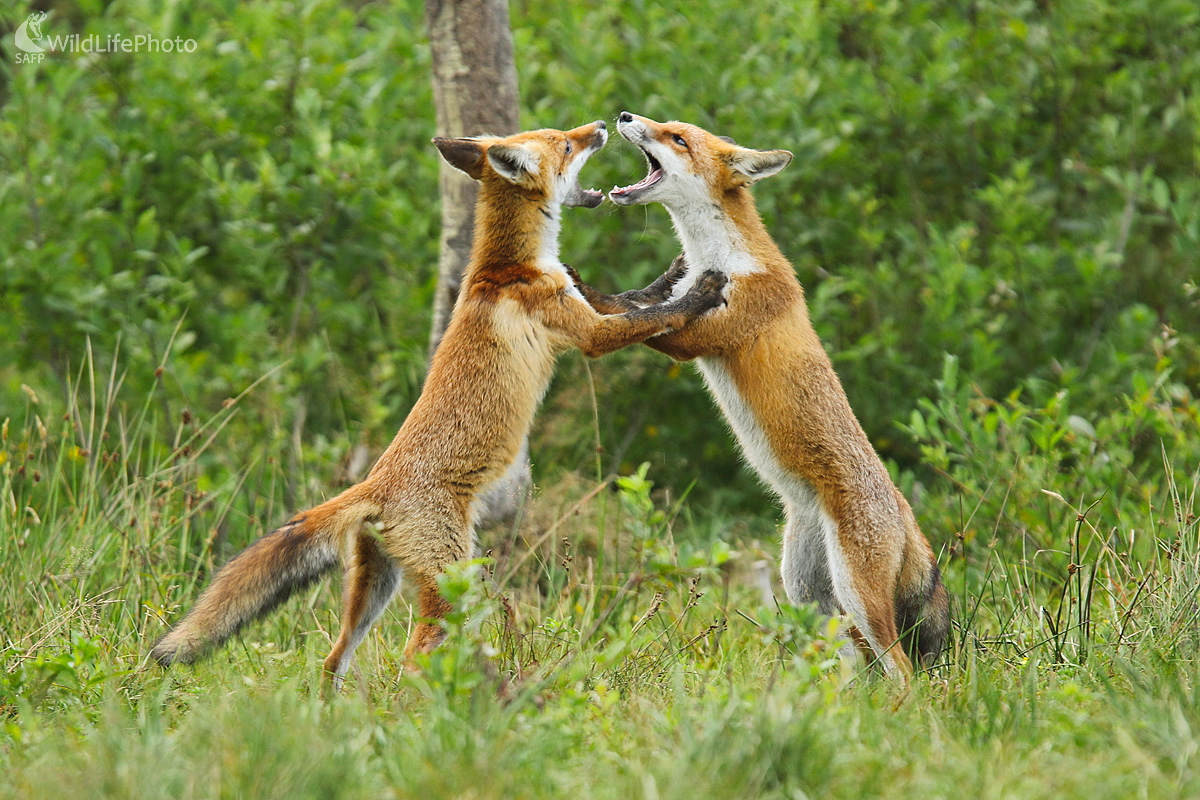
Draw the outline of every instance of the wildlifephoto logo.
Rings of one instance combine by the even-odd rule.
[[[24,22],[15,31],[15,41],[17,48],[24,52],[17,55],[18,63],[31,60],[28,56],[36,55],[39,62],[43,56],[45,50],[37,43],[43,39],[42,24],[48,15],[44,10],[30,14]]]
[[[44,10],[30,14],[15,31],[16,63],[41,63],[49,53],[109,53],[113,52],[134,53],[194,53],[198,46],[196,40],[179,37],[169,38],[158,38],[151,34],[139,34],[131,37],[118,33],[103,36],[95,34],[55,36],[47,35],[44,28],[48,15]]]

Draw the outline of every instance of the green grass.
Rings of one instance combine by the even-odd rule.
[[[88,358],[61,401],[29,393],[25,412],[4,422],[0,470],[0,620],[4,647],[0,661],[0,796],[29,797],[834,797],[1181,797],[1200,793],[1200,697],[1196,689],[1200,568],[1196,476],[1162,459],[1155,473],[1126,469],[1128,491],[1071,507],[1063,493],[1112,460],[1087,461],[1053,433],[1056,416],[1011,402],[955,410],[956,377],[949,367],[940,398],[925,404],[924,441],[941,441],[948,461],[947,480],[911,490],[931,539],[957,542],[942,558],[957,627],[947,656],[908,692],[834,656],[837,632],[811,610],[776,605],[760,584],[765,569],[777,598],[776,543],[753,536],[761,522],[725,519],[654,491],[646,471],[612,481],[568,476],[541,490],[516,523],[482,533],[483,558],[448,577],[443,590],[457,602],[449,641],[412,674],[401,674],[402,649],[413,612],[401,597],[361,648],[344,692],[330,701],[321,697],[321,664],[337,628],[337,581],[323,581],[197,667],[165,671],[143,662],[150,644],[200,591],[215,564],[287,514],[270,479],[280,466],[246,464],[236,482],[201,490],[208,458],[234,463],[244,452],[219,435],[238,403],[180,422],[174,437],[158,439],[163,390],[137,403],[122,395],[120,373],[97,371]],[[1175,405],[1154,418],[1162,441],[1191,429],[1193,416]],[[966,441],[1000,435],[986,461],[972,462]],[[956,538],[937,525],[949,513],[961,515]],[[940,426],[957,429],[965,438],[928,436]],[[1047,436],[1062,463],[1036,451]],[[1010,419],[992,426],[986,415],[1001,412]],[[1016,519],[1020,536],[1001,536]]]

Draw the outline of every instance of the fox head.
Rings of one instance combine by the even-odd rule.
[[[435,138],[433,142],[448,163],[484,185],[508,193],[516,192],[533,201],[543,203],[554,209],[563,206],[597,207],[603,200],[602,192],[581,187],[578,180],[579,173],[590,156],[604,146],[607,140],[606,122],[597,121],[568,131],[546,129],[520,133],[509,137]]]
[[[732,139],[717,136],[693,125],[675,121],[663,123],[622,111],[618,119],[618,130],[622,136],[640,148],[647,159],[649,174],[638,183],[624,187],[616,187],[608,194],[615,204],[628,205],[658,202],[670,209],[684,210],[690,207],[707,207],[720,200],[725,193],[750,185],[762,178],[778,173],[790,163],[793,154],[786,150],[759,151],[738,146]]]

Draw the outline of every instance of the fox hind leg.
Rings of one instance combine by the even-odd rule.
[[[787,523],[784,530],[781,572],[787,598],[792,604],[816,603],[820,612],[830,616],[841,614],[844,610],[835,595],[825,534],[826,527],[832,523],[824,519],[815,503],[808,505],[792,505],[787,508]],[[873,659],[873,654],[865,636],[852,624],[846,632],[845,643],[839,647],[839,654],[843,662],[852,668],[863,655]]]
[[[839,612],[834,594],[821,523],[816,508],[804,509],[789,506],[784,532],[781,570],[786,596],[792,604],[815,603],[823,614],[832,615]]]
[[[910,581],[907,586],[902,584],[897,595],[897,620],[904,647],[913,662],[923,668],[931,667],[937,660],[944,648],[948,637],[950,625],[949,598],[941,579],[939,568],[934,558],[930,555],[918,579]]]
[[[863,639],[888,675],[897,674],[906,685],[912,676],[912,664],[902,648],[896,623],[894,595],[899,569],[882,562],[883,558],[871,558],[864,549],[855,560],[847,558],[836,530],[831,526],[826,532],[826,549],[834,593],[841,608],[852,616],[861,639],[854,637],[860,644]]]
[[[401,574],[399,567],[386,555],[375,536],[367,532],[360,532],[355,540],[346,571],[343,593],[343,621],[339,636],[324,665],[334,690],[339,690],[353,658],[355,651],[375,623],[383,613],[399,586]]]
[[[417,599],[419,620],[410,637],[405,650],[406,661],[411,662],[416,653],[428,653],[438,646],[447,634],[439,623],[452,609],[451,604],[442,597],[436,582],[435,576],[427,574],[414,576],[417,587]]]

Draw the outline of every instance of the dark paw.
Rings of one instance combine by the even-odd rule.
[[[576,286],[583,284],[582,278],[575,268],[570,265],[563,264],[564,269]]]
[[[728,281],[728,277],[722,272],[711,269],[700,276],[688,294],[694,295],[702,308],[706,310],[720,306],[726,303],[723,291]]]
[[[631,290],[613,296],[614,302],[623,307],[629,310],[634,310],[642,307],[646,301],[643,290]]]
[[[672,286],[677,283],[687,273],[687,265],[685,259],[684,254],[680,253],[673,261],[666,273],[662,277]]]

